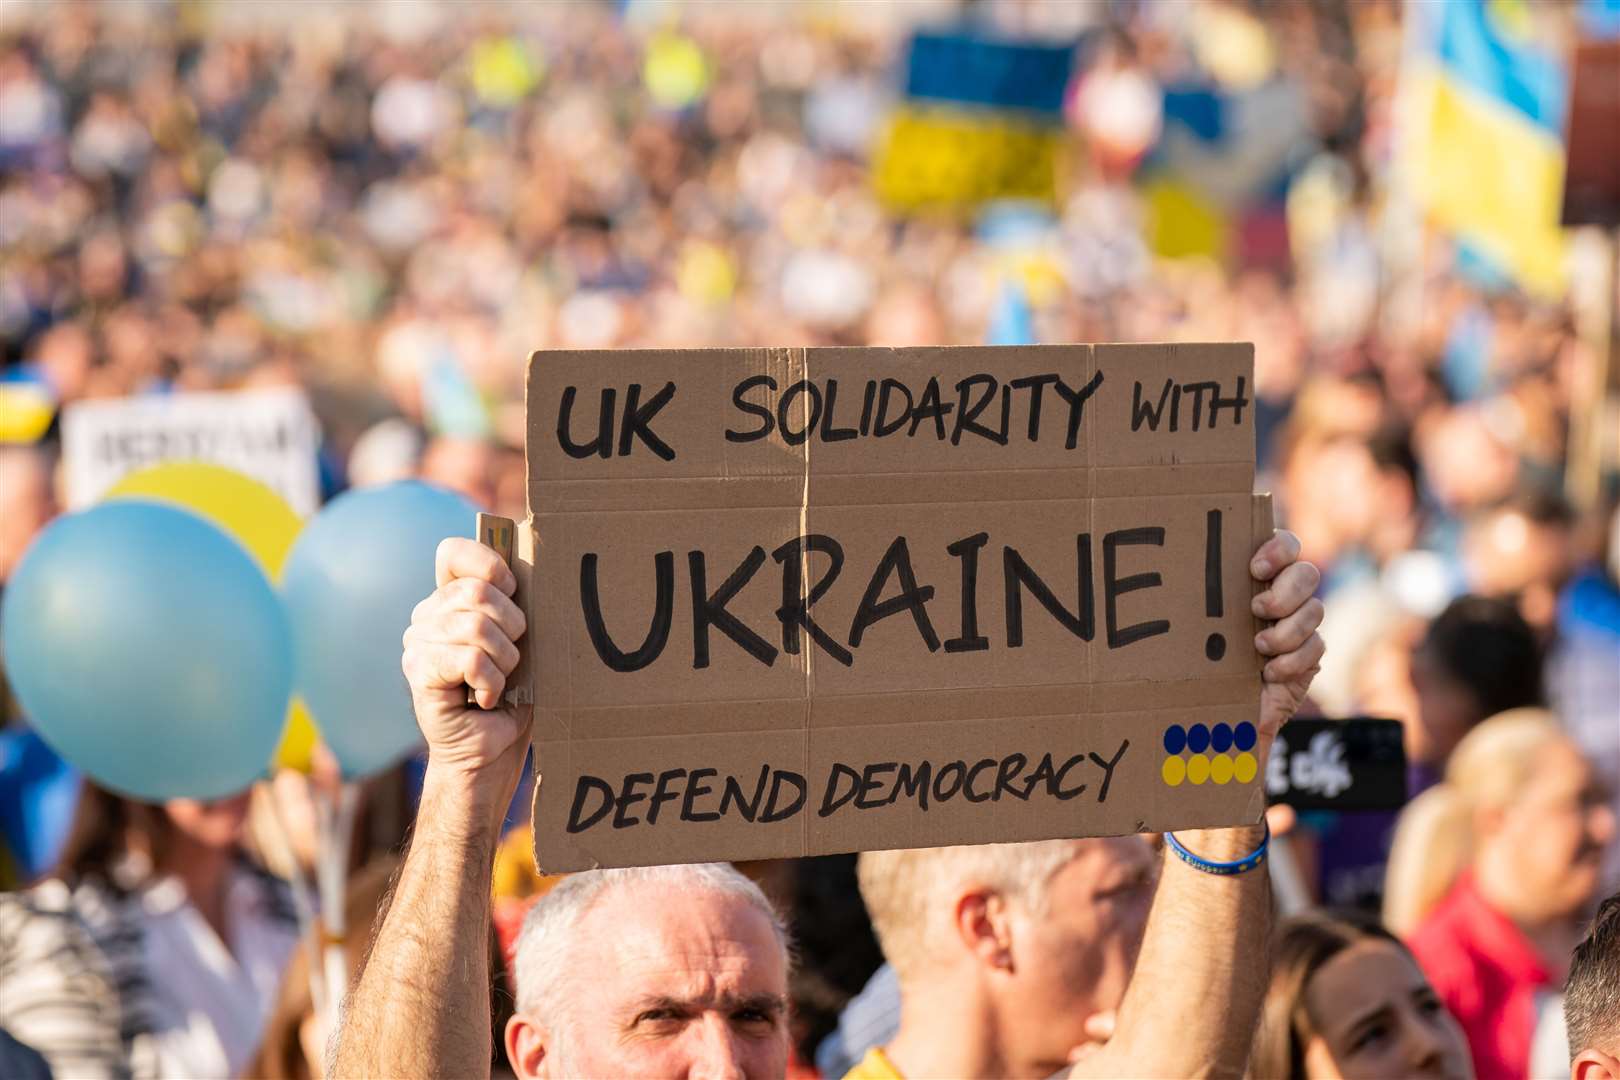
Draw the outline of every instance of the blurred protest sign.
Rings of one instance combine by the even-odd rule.
[[[877,848],[1025,840],[1255,821],[1262,807],[1255,751],[1259,682],[1247,558],[1270,530],[1270,500],[1253,497],[1253,347],[1225,344],[882,349],[843,348],[535,353],[528,376],[529,521],[520,531],[517,569],[531,632],[508,700],[533,704],[536,765],[535,844],[542,869],[806,855]]]
[[[1612,39],[1581,41],[1575,52],[1567,133],[1567,155],[1561,219],[1564,225],[1620,225],[1620,30]]]
[[[1589,234],[1575,256],[1581,265],[1582,288],[1571,288],[1571,304],[1589,361],[1577,369],[1572,397],[1565,488],[1577,507],[1592,508],[1602,495],[1604,473],[1620,468],[1620,299],[1620,230],[1603,239]],[[1568,150],[1560,222],[1565,225],[1620,226],[1620,0],[1584,0],[1578,10],[1578,41],[1575,45],[1566,136]]]
[[[1269,801],[1304,810],[1398,810],[1407,803],[1406,764],[1402,726],[1397,720],[1356,717],[1344,719],[1297,719],[1290,722],[1276,740],[1268,764],[1266,790]]]
[[[318,432],[315,418],[303,394],[292,390],[264,390],[235,393],[178,394],[77,402],[64,410],[62,420],[63,460],[70,508],[80,509],[96,501],[126,473],[162,461],[201,461],[227,466],[264,483],[282,497],[299,515],[310,516],[320,505],[316,459]]]
[[[1073,47],[993,40],[964,33],[917,33],[911,41],[906,60],[905,101],[891,115],[880,136],[873,167],[875,189],[886,204],[899,210],[939,207],[969,208],[993,199],[1010,198],[1052,201],[1056,194],[1056,172],[1064,139],[1062,108],[1073,62]]]
[[[1560,59],[1528,34],[1536,16],[1527,4],[1467,2],[1410,5],[1411,45],[1403,74],[1399,156],[1411,194],[1433,222],[1531,292],[1556,296],[1563,290],[1563,239],[1558,225],[1564,166],[1563,136],[1567,79]]]

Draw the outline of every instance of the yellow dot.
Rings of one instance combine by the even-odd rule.
[[[1233,772],[1238,782],[1246,784],[1253,780],[1257,771],[1257,761],[1253,754],[1248,752],[1241,752],[1236,759]]]
[[[1214,757],[1211,766],[1211,778],[1216,785],[1224,785],[1232,779],[1234,771],[1232,759],[1227,754],[1221,754]]]
[[[1193,754],[1188,761],[1186,769],[1188,780],[1195,785],[1202,785],[1210,776],[1210,760],[1205,754]]]
[[[1165,759],[1161,772],[1163,782],[1172,787],[1181,785],[1186,773],[1185,763],[1180,756],[1170,756]]]

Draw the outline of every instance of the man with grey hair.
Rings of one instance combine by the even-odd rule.
[[[451,539],[438,548],[436,592],[415,609],[402,660],[429,753],[415,835],[369,957],[349,995],[333,1049],[330,1076],[482,1075],[490,1062],[487,940],[495,840],[524,762],[530,715],[500,704],[506,680],[517,664],[525,616],[512,600],[516,579],[495,552],[469,540]],[[718,870],[594,871],[541,911],[521,952],[540,960],[518,976],[524,1007],[505,1038],[518,1075],[782,1076],[786,1066],[786,950],[779,930],[748,894],[713,883],[731,879]],[[1120,1006],[1114,1038],[1077,1066],[1077,1076],[1241,1074],[1265,985],[1269,898],[1264,874],[1250,872],[1265,854],[1262,828],[1252,826],[1181,833],[1182,862],[1166,860],[1129,991]],[[1302,703],[1322,652],[1316,568],[1299,561],[1298,539],[1279,532],[1254,555],[1250,573],[1268,586],[1252,601],[1255,614],[1275,621],[1254,643],[1266,662],[1257,724],[1259,768],[1279,727]],[[995,980],[1028,963],[1039,944],[1012,915],[1011,887],[952,914]]]
[[[779,1077],[787,1066],[787,930],[757,884],[722,863],[590,871],[566,878],[541,899],[528,915],[515,947],[516,1009],[504,1033],[508,1058],[518,1076],[600,1077],[688,1075],[702,1072],[701,1064],[749,1077]]]

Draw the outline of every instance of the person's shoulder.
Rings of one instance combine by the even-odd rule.
[[[120,908],[117,896],[110,891],[91,884],[82,884],[75,888],[53,877],[20,892],[0,893],[0,926],[6,927],[4,936],[15,934],[47,935],[98,938],[98,931],[118,922]]]
[[[1465,942],[1469,934],[1469,924],[1459,887],[1452,889],[1421,919],[1406,938],[1407,944],[1420,959],[1439,958],[1451,954],[1466,955]]]
[[[1477,983],[1477,960],[1467,919],[1449,896],[1422,920],[1405,940],[1423,972],[1440,995],[1454,1011],[1458,1005],[1458,994],[1466,995]]]
[[[904,1076],[899,1072],[880,1047],[871,1047],[861,1060],[845,1074],[843,1080],[905,1080]]]
[[[40,957],[54,957],[77,951],[77,945],[88,937],[69,907],[50,891],[40,894],[31,890],[22,892],[0,892],[0,971]]]

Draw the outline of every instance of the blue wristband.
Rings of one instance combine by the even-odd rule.
[[[1266,861],[1270,839],[1269,824],[1263,821],[1265,835],[1257,850],[1237,860],[1225,862],[1206,860],[1190,851],[1171,833],[1164,833],[1166,842],[1178,858],[1194,868],[1203,872],[1223,876],[1239,875],[1254,869]]]

